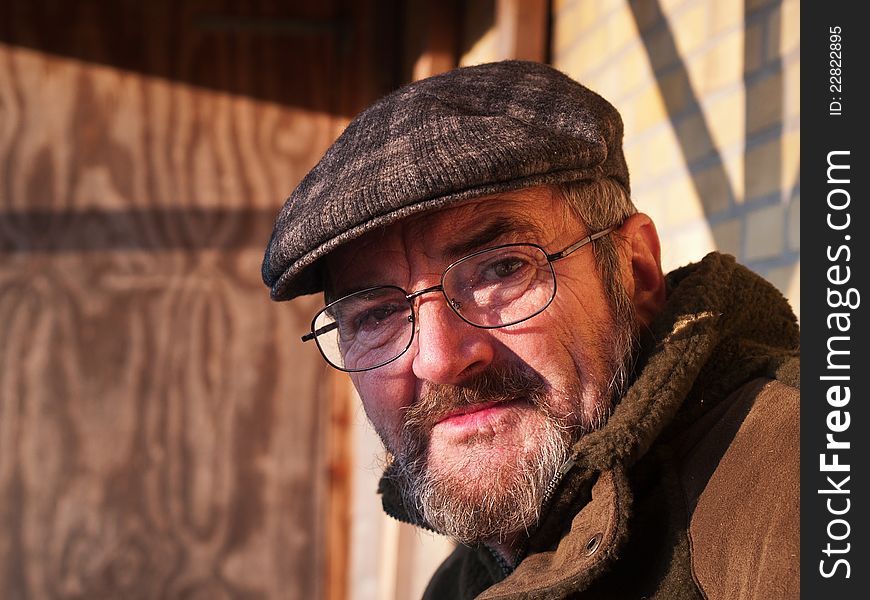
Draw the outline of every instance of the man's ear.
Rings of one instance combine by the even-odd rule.
[[[625,287],[634,304],[639,325],[644,328],[649,326],[665,305],[666,287],[661,267],[659,238],[654,223],[647,214],[637,213],[628,218],[618,230],[618,234],[624,241],[622,245],[623,269],[623,276]]]

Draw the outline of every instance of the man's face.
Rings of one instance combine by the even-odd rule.
[[[451,310],[440,293],[425,294],[416,299],[416,330],[411,348],[396,361],[371,371],[350,374],[372,423],[399,468],[406,494],[423,512],[430,524],[466,542],[505,536],[534,524],[544,490],[565,458],[571,442],[606,418],[611,402],[610,384],[618,364],[626,358],[627,348],[613,348],[615,326],[590,245],[553,264],[558,292],[547,310],[522,323],[499,329],[481,329],[464,322]],[[464,254],[506,243],[536,243],[552,254],[591,234],[547,188],[533,188],[470,201],[444,210],[409,219],[351,242],[329,257],[328,270],[334,296],[377,285],[395,285],[410,292],[437,285],[445,268]],[[508,515],[514,505],[525,503],[519,514]]]

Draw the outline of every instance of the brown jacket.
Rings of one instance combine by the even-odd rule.
[[[514,570],[505,568],[486,547],[460,547],[440,566],[424,597],[433,599],[508,598],[791,599],[799,597],[799,335],[796,320],[783,297],[771,286],[727,256],[712,253],[700,263],[670,273],[668,304],[652,328],[654,344],[645,352],[635,380],[604,427],[580,439],[574,446],[571,464]],[[381,487],[385,510],[400,519],[426,526],[402,508],[386,477]]]

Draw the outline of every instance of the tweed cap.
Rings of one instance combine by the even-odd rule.
[[[458,69],[410,84],[382,98],[354,119],[290,196],[278,215],[261,270],[274,301],[322,291],[320,259],[343,243],[417,213],[441,208],[462,200],[533,186],[581,180],[612,178],[629,191],[629,176],[622,149],[623,124],[618,112],[608,101],[556,70],[539,62],[506,61]]]

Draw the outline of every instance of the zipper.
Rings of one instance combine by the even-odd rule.
[[[514,569],[511,565],[507,563],[502,556],[488,545],[482,544],[493,558],[502,571],[503,579],[507,577],[512,573]]]
[[[567,473],[576,465],[576,458],[570,457],[559,469],[546,490],[544,496],[541,506],[541,514],[543,514],[547,508],[558,486],[564,478]]]
[[[572,456],[562,465],[553,478],[545,491],[541,506],[540,513],[541,517],[548,511],[550,503],[559,485],[567,474],[576,464],[576,456]],[[519,548],[517,555],[517,565],[526,557],[527,551],[528,540]]]

